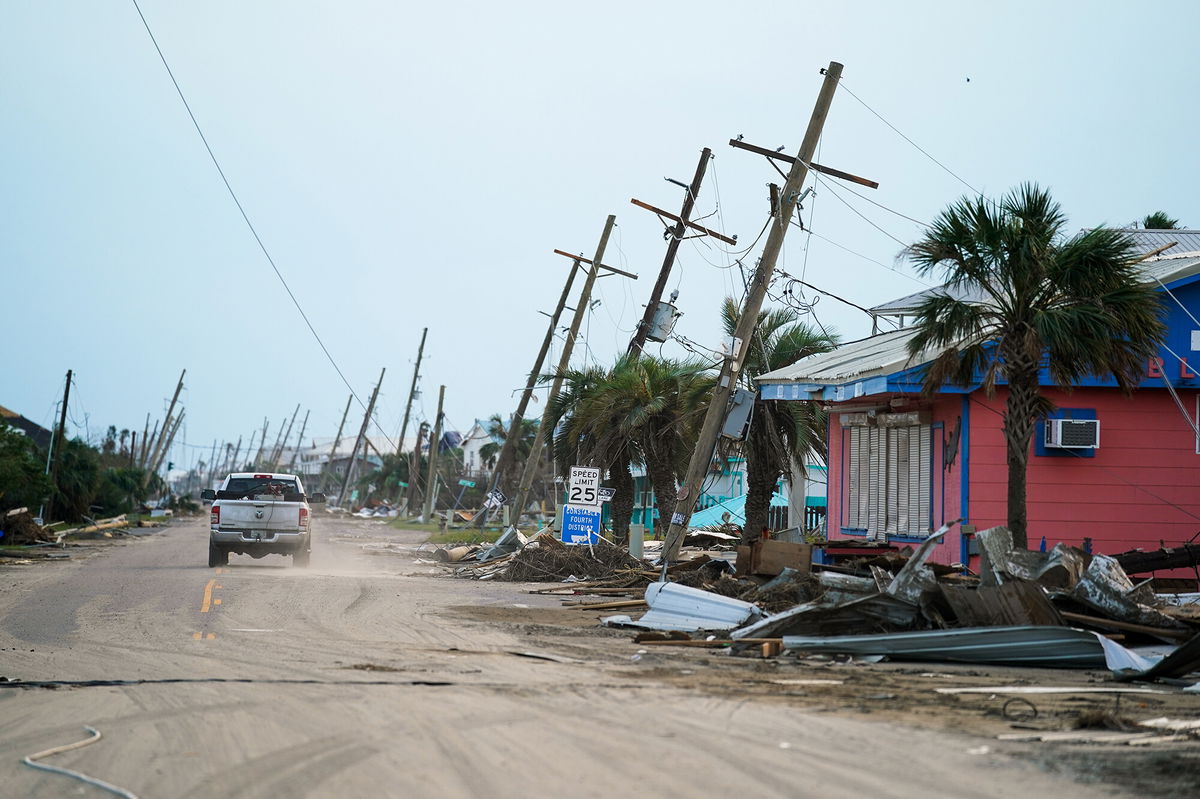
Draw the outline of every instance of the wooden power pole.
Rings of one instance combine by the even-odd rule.
[[[710,463],[729,404],[749,348],[748,343],[755,331],[760,310],[799,197],[842,71],[842,64],[830,62],[799,152],[789,171],[785,185],[781,193],[779,213],[774,220],[741,312],[730,352],[724,361],[672,515],[663,551],[663,565],[676,558]]]
[[[283,435],[276,449],[273,453],[271,471],[274,472],[278,471],[284,450],[286,449],[292,428],[293,428],[295,419],[298,414],[300,404],[298,403]]]
[[[254,458],[254,468],[256,469],[261,468],[261,464],[265,448],[266,440],[269,424],[268,418],[264,416],[264,422],[258,450]]]
[[[155,473],[160,462],[160,455],[164,442],[172,430],[172,415],[182,388],[186,369],[184,369],[181,374],[168,409],[166,417],[163,423],[162,430],[154,444],[153,450],[146,464],[150,467],[149,472]]]
[[[442,421],[444,402],[445,386],[441,385],[439,391],[439,396],[437,414],[434,425],[434,429],[430,443],[430,452],[424,506],[421,522],[428,522],[432,517],[438,491],[437,484],[437,467],[438,453],[442,432]]]
[[[647,337],[653,326],[654,319],[676,257],[677,252],[690,223],[690,217],[712,154],[710,148],[703,148],[691,186],[685,188],[686,192],[681,210],[674,228],[670,230],[670,239],[660,272],[654,285],[642,319],[638,324],[628,349],[629,353],[641,353]],[[635,200],[635,204],[646,207]]]
[[[295,468],[300,449],[302,445],[311,409],[306,409],[306,415],[302,423],[295,448],[292,455],[289,465],[289,472],[295,473]]]
[[[409,482],[406,499],[406,512],[407,516],[413,516],[413,510],[417,503],[418,485],[420,478],[420,464],[419,460],[422,449],[427,426],[427,422],[421,422],[418,428],[417,441],[411,454],[408,474]]]
[[[607,219],[573,316],[571,327],[566,339],[550,392],[545,401],[542,419],[536,434],[532,449],[525,463],[520,485],[514,497],[512,523],[516,527],[525,508],[530,488],[541,465],[542,452],[548,433],[551,410],[563,382],[563,376],[569,366],[573,345],[589,306],[592,289],[601,265],[609,236],[615,223],[615,215],[609,215]]]
[[[347,463],[346,471],[342,481],[338,501],[340,506],[345,507],[347,485],[350,481],[353,464],[357,456],[364,437],[367,433],[376,401],[386,369],[382,368],[379,380],[375,386],[369,401],[360,430],[350,457]]]
[[[53,510],[54,499],[57,488],[56,478],[59,464],[61,460],[61,451],[65,443],[65,426],[70,389],[73,376],[73,371],[69,369],[66,374],[66,379],[59,423],[51,442],[53,457],[50,473],[51,494],[46,506],[44,518],[49,519]]]
[[[515,457],[526,409],[539,379],[546,355],[553,340],[556,329],[580,264],[579,259],[574,259],[556,307],[550,319],[546,334],[516,409],[511,418],[507,433],[498,456],[491,483],[492,489],[500,488],[503,492],[509,489],[507,477]],[[485,526],[490,509],[486,508],[478,514],[475,525],[481,529]]]
[[[328,483],[332,474],[332,466],[336,456],[337,449],[340,445],[345,423],[348,417],[348,413],[354,396],[353,392],[349,397],[331,449],[326,464],[326,472],[321,481],[321,485],[324,490],[328,491]]]
[[[409,423],[412,406],[416,392],[428,327],[423,330],[407,403],[399,439],[397,443],[396,456],[401,455]]]

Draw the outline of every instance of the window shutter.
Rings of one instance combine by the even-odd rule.
[[[886,530],[887,482],[887,440],[881,428],[871,426],[869,430],[869,484],[868,537],[872,539],[882,538]]]

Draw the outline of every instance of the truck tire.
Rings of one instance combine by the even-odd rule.
[[[310,558],[311,552],[308,548],[296,550],[293,554],[293,566],[298,567],[307,568],[310,563]]]
[[[208,565],[211,568],[221,566],[226,566],[228,563],[228,552],[219,548],[210,540],[209,546]]]

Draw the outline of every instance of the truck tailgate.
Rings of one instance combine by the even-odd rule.
[[[252,530],[297,531],[300,526],[300,503],[294,502],[259,500],[219,500],[220,516],[219,529],[236,530]]]

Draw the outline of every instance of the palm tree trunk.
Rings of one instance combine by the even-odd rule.
[[[762,531],[769,526],[769,515],[770,501],[780,472],[759,463],[759,458],[752,459],[748,449],[747,453],[746,470],[747,489],[744,509],[745,519],[742,537],[743,543],[748,544],[761,538]]]
[[[634,482],[631,472],[628,458],[622,458],[610,468],[610,473],[615,493],[611,503],[614,541],[617,545],[623,547],[628,544],[630,523],[634,506]]]
[[[1038,400],[1037,371],[1025,369],[1009,376],[1009,392],[1006,402],[1004,429],[1006,443],[1008,474],[1007,497],[1007,514],[1008,526],[1012,534],[1014,548],[1028,549],[1027,510],[1027,471],[1030,441],[1032,437]]]
[[[648,475],[654,488],[656,505],[658,512],[659,523],[663,525],[669,524],[671,515],[677,499],[677,489],[674,471],[669,457],[664,457],[662,453],[655,451],[646,453],[646,463]]]

